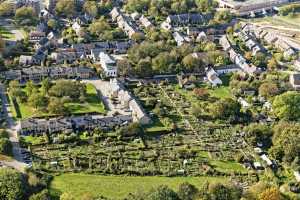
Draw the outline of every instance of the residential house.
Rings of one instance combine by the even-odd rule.
[[[300,71],[300,59],[297,59],[294,63],[293,67],[294,65],[294,69],[297,69],[295,70]]]
[[[210,68],[206,73],[207,78],[208,80],[212,85],[213,86],[221,85],[222,83],[221,79],[219,78],[217,73],[216,72],[213,68]]]
[[[284,52],[283,53],[283,54],[285,58],[290,58],[290,57],[295,55],[296,53],[293,49],[284,39],[280,38],[275,42],[275,46]]]
[[[152,120],[148,117],[143,109],[138,103],[135,99],[133,99],[129,101],[129,106],[130,110],[132,110],[133,121],[140,122],[138,123],[145,124],[149,124],[151,121]]]
[[[294,89],[299,90],[300,90],[300,73],[292,73],[294,74],[290,74],[290,83]]]
[[[41,40],[42,38],[46,37],[45,33],[44,32],[36,31],[31,31],[29,34],[29,41],[32,42],[37,42]]]
[[[299,171],[294,171],[294,173],[293,173],[297,182],[300,182],[300,175]]]
[[[7,70],[9,71],[5,71],[3,74],[5,78],[5,79],[10,80],[12,80],[21,81],[22,77],[22,71],[20,70]]]
[[[131,13],[130,17],[134,20],[137,20],[141,17],[139,13],[138,12],[135,12]]]
[[[48,120],[46,119],[38,119],[33,118],[29,119],[26,119],[21,121],[20,126],[20,134],[23,135],[37,135],[45,133],[52,133],[66,131],[72,130],[72,125],[71,121],[67,118],[53,118]]]
[[[226,35],[224,35],[220,38],[219,42],[222,47],[225,51],[229,51],[231,49],[231,45]]]
[[[203,15],[199,13],[184,13],[186,14],[170,15],[167,18],[161,25],[162,28],[165,29],[169,30],[175,27],[180,27],[192,25],[201,25],[205,23],[209,17],[208,15]]]
[[[69,79],[70,78],[79,78],[86,79],[92,77],[94,74],[93,70],[87,67],[82,66],[76,67],[40,67],[34,66],[36,67],[24,68],[21,70],[11,70],[4,72],[4,75],[7,80],[16,80],[20,82],[25,82],[29,80],[31,80],[37,82],[41,81],[45,78],[58,79],[65,78]]]
[[[151,120],[147,115],[145,111],[144,111],[142,107],[134,98],[127,90],[126,92],[122,84],[121,83],[115,79],[110,81],[109,96],[113,98],[117,98],[121,103],[122,109],[129,109],[131,112],[132,117],[134,122],[138,122],[142,124],[148,124],[152,121]]]
[[[101,66],[104,71],[105,76],[110,77],[117,77],[117,68],[116,61],[109,55],[103,52],[100,52],[99,56],[100,60],[100,62]]]
[[[33,57],[32,56],[22,55],[21,55],[19,59],[19,64],[23,66],[26,66],[34,64]]]
[[[275,33],[269,32],[262,38],[266,41],[266,42],[270,44],[274,44],[278,39],[278,37]]]
[[[72,48],[68,48],[66,49],[59,49],[55,52],[51,53],[51,59],[53,59],[54,60],[56,64],[61,64],[67,62],[67,63],[71,63],[78,59],[78,52],[76,52],[76,50]]]
[[[203,42],[207,40],[208,38],[205,32],[203,31],[199,33],[196,39],[196,41],[201,42]]]
[[[34,66],[36,67],[24,68],[22,70],[22,76],[21,80],[24,81],[33,80],[31,81],[38,82],[44,79],[44,77],[47,77],[49,73],[48,72],[48,68],[46,67],[42,67]]]
[[[118,8],[114,7],[110,13],[111,16],[113,21],[117,22],[119,28],[123,30],[128,37],[131,38],[134,34],[138,33],[142,34],[144,33],[141,33],[133,22],[129,17],[124,15]]]
[[[111,16],[113,21],[117,21],[117,18],[120,14],[121,16],[121,11],[118,9],[120,8],[114,7],[110,13]]]
[[[173,35],[175,42],[176,40],[177,46],[180,46],[187,42],[187,41],[183,35],[178,32],[175,32],[171,35]]]
[[[261,159],[265,161],[270,168],[273,164],[273,163],[266,154],[263,154],[259,157],[261,157]]]
[[[81,29],[82,29],[80,24],[76,21],[76,22],[73,23],[72,28],[78,36],[79,34],[80,36]]]
[[[230,73],[239,72],[241,71],[241,67],[240,69],[236,64],[230,64],[232,65],[228,65],[220,67],[215,68],[215,72],[216,71],[218,75]]]
[[[139,21],[143,27],[148,28],[153,27],[153,25],[148,18],[143,15],[139,18]]]

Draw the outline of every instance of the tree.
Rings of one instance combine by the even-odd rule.
[[[207,99],[209,97],[209,93],[207,89],[201,88],[195,88],[193,91],[193,92],[197,98],[202,99]]]
[[[75,198],[73,194],[69,192],[65,192],[60,196],[60,200],[75,200]]]
[[[210,106],[210,112],[211,114],[214,118],[221,119],[236,118],[240,113],[241,105],[236,101],[230,98],[224,98],[226,99],[222,99],[216,102]]]
[[[260,194],[268,188],[269,188],[269,185],[264,182],[259,182],[255,184],[250,186],[249,189],[246,190],[244,195],[242,196],[246,199],[253,200],[260,199],[258,198],[259,194]]]
[[[83,10],[88,14],[93,17],[96,17],[98,13],[98,7],[96,1],[85,1],[85,2],[83,6]]]
[[[214,21],[219,24],[229,23],[232,19],[232,13],[231,15],[230,11],[226,10],[224,11],[220,11],[216,12],[215,16],[214,17]]]
[[[0,8],[0,16],[9,16],[13,14],[13,12],[12,12],[14,9],[14,4],[10,3],[12,2],[7,1],[3,1],[2,3],[1,1]]]
[[[268,188],[260,194],[258,199],[261,200],[280,200],[282,199],[279,189],[275,187],[270,187],[272,188]]]
[[[195,2],[199,10],[200,11],[205,13],[206,12],[210,12],[213,8],[213,1],[211,0],[196,0]]]
[[[100,19],[93,21],[93,23],[89,25],[89,30],[91,33],[92,34],[96,36],[101,37],[104,33],[105,31],[110,30],[111,30],[111,28],[109,24],[107,22],[104,17],[101,17]]]
[[[164,53],[161,53],[153,59],[152,60],[152,66],[153,70],[154,70],[160,73],[165,73],[170,72],[173,67],[172,67],[175,63],[176,60],[167,52],[162,52]]]
[[[71,17],[75,15],[76,11],[75,2],[71,0],[59,0],[56,4],[55,10],[58,15],[63,15],[69,17]]]
[[[4,154],[10,156],[12,155],[12,145],[9,139],[7,138],[0,138],[0,154]]]
[[[214,184],[210,184],[209,187],[209,195],[211,198],[209,199],[218,200],[238,200],[240,199],[242,194],[242,190],[241,189],[236,187],[237,186],[226,185],[226,186],[222,184],[218,183]]]
[[[33,82],[33,81],[30,80],[26,82],[25,91],[26,91],[26,95],[29,96],[31,95],[36,88]]]
[[[127,60],[129,59],[124,59],[120,60],[117,60],[118,74],[121,76],[125,76],[123,77],[129,76],[131,71],[132,67],[129,61]]]
[[[1,36],[0,39],[0,52],[3,52],[5,48],[5,42],[2,38]],[[4,60],[2,60],[4,59],[0,60],[1,61],[1,65],[4,65]]]
[[[191,72],[192,71],[193,71],[200,68],[199,66],[201,65],[201,60],[197,58],[195,58],[192,54],[188,54],[190,55],[185,56],[182,61],[182,62],[184,65],[186,70]]]
[[[193,185],[190,184],[186,182],[179,185],[178,195],[181,200],[191,200],[195,199],[195,197],[198,193],[198,189]]]
[[[20,24],[33,25],[37,22],[37,14],[32,7],[21,7],[16,10],[15,17],[16,21]]]
[[[136,42],[140,42],[144,40],[145,38],[144,34],[140,32],[135,32],[137,33],[132,34],[131,39]]]
[[[23,177],[22,174],[13,169],[7,168],[0,168],[0,199],[11,200],[24,199],[24,191],[25,193],[24,186],[26,185]]]
[[[268,63],[267,66],[268,70],[272,71],[278,68],[278,64],[275,58],[274,57],[272,58],[269,60],[268,59]]]
[[[252,57],[251,61],[255,66],[260,67],[265,66],[266,62],[266,55],[263,53],[259,52],[254,56]]]
[[[279,89],[277,85],[273,83],[266,82],[266,83],[261,84],[259,88],[259,94],[262,96],[267,98],[272,97],[278,94],[279,93]]]
[[[179,200],[179,198],[177,194],[171,189],[164,185],[162,185],[155,189],[152,189],[146,196],[145,200]]]
[[[47,105],[47,98],[41,94],[37,92],[36,92],[32,94],[31,94],[28,99],[28,103],[33,107],[37,109],[45,108]]]
[[[62,97],[67,96],[71,98],[72,100],[77,99],[83,94],[86,95],[86,85],[82,83],[72,81],[68,80],[59,80],[50,88],[49,93],[50,95],[56,97]]]
[[[58,28],[58,24],[56,20],[54,19],[49,19],[47,23],[48,27],[52,29],[53,30],[57,29]]]
[[[277,96],[276,96],[273,102],[273,110],[276,116],[281,119],[296,120],[300,119],[300,93],[299,93],[295,91],[289,91]]]
[[[216,49],[216,44],[212,42],[207,42],[205,46],[204,51],[207,51],[205,52],[210,51],[215,51]]]
[[[41,85],[42,94],[48,94],[48,92],[51,87],[51,83],[49,79],[50,78],[46,78],[42,80]]]
[[[268,125],[262,124],[252,123],[244,128],[246,141],[252,145],[254,146],[258,144],[256,143],[261,143],[265,146],[263,147],[269,147],[272,143],[271,138],[273,133],[271,129]]]
[[[61,100],[57,98],[51,98],[48,105],[47,109],[50,113],[57,114],[65,114],[67,111],[66,107],[64,106],[64,102]]]
[[[20,93],[21,87],[18,81],[14,80],[12,81],[10,81],[9,84],[9,91],[11,96],[15,97]]]
[[[126,3],[125,8],[127,11],[132,13],[133,12],[137,12],[141,13],[142,12],[148,8],[149,0],[128,0]]]
[[[148,57],[149,58],[141,59],[134,68],[134,73],[141,77],[148,77],[152,75],[151,59]]]
[[[143,130],[140,124],[138,123],[132,123],[126,127],[123,127],[118,130],[118,134],[121,136],[136,136],[141,134],[142,132],[143,134]]]
[[[50,200],[50,198],[49,193],[47,189],[45,189],[40,192],[36,194],[34,194],[31,196],[30,196],[29,200]]]
[[[22,90],[20,85],[19,82],[14,80],[15,81],[10,81],[9,86],[9,91],[10,95],[13,99],[17,99],[22,102],[25,102],[26,100],[26,95],[24,91]]]
[[[270,152],[276,160],[283,161],[287,163],[288,164],[292,163],[296,158],[300,156],[300,138],[299,134],[300,128],[300,124],[298,123],[285,122],[281,122],[274,126],[273,131],[274,132],[272,140],[273,141],[273,145],[270,150]]]

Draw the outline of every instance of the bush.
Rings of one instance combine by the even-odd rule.
[[[8,140],[10,139],[5,138],[1,138],[0,141],[0,154],[11,155],[12,155],[12,145],[10,141]]]

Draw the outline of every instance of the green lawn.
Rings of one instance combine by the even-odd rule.
[[[67,103],[66,105],[69,111],[73,114],[95,113],[105,113],[105,109],[104,105],[100,100],[97,94],[97,92],[95,88],[92,84],[87,84],[87,92],[86,103]]]
[[[287,28],[300,28],[300,14],[298,14],[292,17],[288,16],[274,16],[270,17],[258,18],[251,19],[248,21],[254,22],[266,24],[269,24],[275,26],[281,26]]]
[[[87,84],[87,90],[86,101],[83,103],[67,103],[65,104],[70,114],[74,114],[97,113],[102,114],[106,112],[105,107],[101,100],[97,94],[97,92],[95,88],[92,84]],[[38,110],[32,107],[26,103],[22,103],[18,102],[18,105],[21,116],[21,117],[18,118],[24,119],[32,117],[45,117],[54,116],[46,111]],[[13,112],[15,118],[17,112]]]
[[[43,136],[27,136],[23,137],[26,143],[29,143],[33,145],[37,145],[45,142],[46,140],[47,139]]]
[[[14,34],[13,34],[4,27],[0,26],[0,34],[3,39],[14,39]]]
[[[219,99],[232,97],[229,86],[230,79],[230,75],[224,75],[219,77],[222,81],[224,83],[220,86],[209,89],[208,90],[209,94],[213,97],[215,97]],[[195,95],[194,95],[193,91],[189,90],[181,89],[177,84],[175,87],[175,91],[183,95],[189,100],[192,102],[196,102],[199,101]],[[196,85],[201,88],[206,88],[204,87],[208,86],[203,83]]]
[[[120,199],[126,197],[129,193],[133,193],[138,190],[143,191],[148,191],[152,188],[161,185],[166,185],[170,187],[175,190],[177,190],[179,184],[184,182],[188,182],[200,188],[204,182],[224,182],[227,180],[223,177],[176,177],[172,178],[164,177],[137,177],[115,176],[88,175],[86,174],[63,174],[55,177],[50,186],[51,195],[56,196],[64,192],[69,192],[74,195],[75,198],[79,200],[86,193],[88,193],[95,197],[101,195],[113,199]]]
[[[232,161],[224,161],[212,160],[214,161],[210,161],[210,165],[211,164],[216,167],[217,170],[223,172],[228,173],[232,172],[236,172],[247,173],[247,169],[246,169],[240,164],[236,162]]]

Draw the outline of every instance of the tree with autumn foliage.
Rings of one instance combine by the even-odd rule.
[[[283,199],[278,188],[274,187],[270,187],[272,188],[268,188],[265,190],[260,194],[258,199],[261,200],[281,200]]]
[[[197,98],[202,99],[207,99],[209,97],[209,93],[207,89],[201,88],[195,88],[193,91],[194,94]]]

